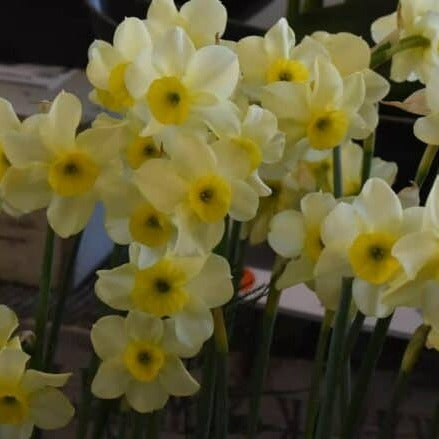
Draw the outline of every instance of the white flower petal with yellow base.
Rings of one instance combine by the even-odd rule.
[[[355,279],[352,288],[353,299],[358,309],[365,315],[380,318],[384,318],[390,315],[394,311],[394,307],[388,306],[382,302],[382,297],[386,287],[384,286],[376,286],[360,279]]]
[[[168,392],[178,396],[191,396],[199,390],[200,386],[187,371],[182,362],[177,356],[170,357],[160,374],[159,379],[161,384]]]
[[[8,131],[16,131],[20,129],[21,124],[10,102],[5,99],[0,98],[0,133],[4,133]]]
[[[231,187],[232,193],[229,214],[234,220],[243,222],[248,221],[255,217],[259,203],[259,197],[255,190],[247,183],[245,181],[234,179],[231,183]]]
[[[104,399],[110,399],[119,398],[127,392],[131,377],[124,364],[121,357],[113,357],[105,360],[101,363],[93,380],[91,388],[92,393],[99,398]]]
[[[291,260],[286,266],[282,274],[276,284],[277,289],[285,289],[298,284],[310,281],[314,278],[314,271],[315,265],[314,261],[310,259],[307,255],[303,255],[296,259]]]
[[[128,402],[133,409],[140,413],[146,413],[162,409],[165,405],[169,397],[169,393],[164,388],[158,381],[142,383],[131,381],[126,392],[126,397]]]
[[[95,351],[100,358],[104,360],[109,359],[123,352],[128,341],[125,331],[125,321],[122,317],[116,316],[107,316],[102,318],[93,325],[93,329],[91,333],[91,340]]]

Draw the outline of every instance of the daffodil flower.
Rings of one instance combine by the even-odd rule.
[[[214,126],[229,116],[228,100],[236,87],[239,76],[239,65],[237,57],[230,49],[217,45],[203,47],[197,50],[189,37],[181,27],[175,27],[167,32],[154,46],[152,53],[145,51],[141,53],[133,64],[128,67],[126,74],[126,83],[129,91],[136,99],[136,105],[132,110],[146,125],[140,136],[152,136],[168,131],[180,130],[188,127],[193,130],[206,124]]]
[[[103,198],[103,202],[105,207],[105,227],[109,235],[114,242],[124,245],[135,243],[139,244],[141,252],[147,254],[149,258],[157,259],[163,256],[166,252],[168,248],[173,248],[175,245],[177,234],[176,228],[170,216],[161,212],[152,206],[139,191],[137,187],[132,183],[123,178],[119,178],[112,182],[112,191],[105,194]]]
[[[161,318],[166,316],[172,318],[175,322],[176,335],[180,342],[189,347],[199,348],[203,342],[211,336],[213,331],[213,320],[209,309],[221,306],[229,301],[233,294],[233,287],[231,281],[230,269],[226,260],[218,255],[182,257],[168,253],[161,259],[157,261],[152,261],[143,257],[138,246],[130,245],[130,262],[114,269],[98,271],[99,278],[96,284],[96,293],[101,300],[114,309],[123,310],[138,310]]]
[[[159,41],[167,31],[177,26],[183,28],[189,36],[196,47],[198,48],[209,45],[215,44],[225,31],[227,20],[227,10],[219,0],[191,0],[186,2],[178,11],[173,0],[153,0],[148,9],[147,18],[145,22],[154,42]]]
[[[25,370],[26,364],[30,357],[25,353],[17,349],[5,348],[0,351],[0,437],[14,439],[27,439],[31,437],[34,426],[46,430],[58,429],[67,425],[73,417],[74,409],[66,397],[56,388],[64,386],[71,374],[48,374],[34,370]]]
[[[372,178],[367,181],[358,197],[353,201],[352,205],[342,202],[337,205],[328,215],[322,223],[321,232],[321,239],[324,247],[315,267],[315,277],[327,274],[336,273],[346,277],[355,277],[353,285],[353,297],[356,305],[364,314],[381,318],[390,314],[394,308],[383,303],[382,297],[389,284],[403,271],[400,262],[393,256],[392,249],[401,237],[419,227],[422,212],[422,208],[414,207],[403,210],[399,199],[386,182],[377,178]]]
[[[196,138],[180,135],[167,145],[170,159],[153,159],[146,162],[135,172],[134,180],[140,191],[155,208],[165,214],[175,215],[175,223],[178,229],[176,251],[181,254],[187,254],[197,249],[202,252],[209,252],[221,239],[224,229],[224,219],[227,214],[239,221],[248,221],[254,217],[258,207],[259,197],[253,188],[244,181],[245,175],[237,175],[236,169],[243,169],[239,164],[229,165],[217,159],[210,146]],[[235,157],[235,162],[239,161],[241,157]]]
[[[362,74],[357,72],[342,78],[336,67],[326,60],[320,58],[315,61],[314,72],[314,83],[304,83],[278,82],[265,86],[262,96],[262,106],[273,112],[279,119],[281,129],[285,131],[288,140],[301,145],[319,150],[331,149],[351,138],[363,138],[375,127],[368,127],[366,121],[358,114],[365,100],[365,83]]]
[[[163,408],[170,395],[181,396],[188,396],[194,394],[199,388],[198,384],[187,371],[179,357],[188,357],[197,352],[189,352],[175,337],[172,320],[163,320],[134,310],[125,318],[118,316],[107,316],[100,319],[93,327],[91,333],[91,339],[95,350],[102,362],[92,383],[92,393],[100,399],[114,399],[125,395],[128,403],[136,412],[145,413]]]
[[[410,49],[395,54],[392,59],[391,75],[391,79],[398,82],[419,80],[423,83],[427,83],[430,79],[435,76],[435,72],[439,64],[439,55],[437,50],[439,42],[439,4],[434,0],[401,0],[399,3],[399,11],[377,19],[372,25],[372,36],[375,42],[380,43],[385,40],[389,40],[394,44],[399,40],[407,37],[416,36],[421,36],[427,38],[431,42],[429,46]]]
[[[127,89],[125,82],[125,78],[127,67],[136,59],[140,52],[150,52],[152,48],[152,43],[147,29],[142,20],[132,17],[125,19],[116,29],[113,40],[113,45],[101,40],[97,40],[90,46],[88,54],[89,60],[86,71],[88,79],[95,88],[90,95],[92,101],[106,108],[111,111],[124,112],[134,105],[134,100]]]
[[[317,55],[329,59],[329,55],[325,48],[308,36],[297,46],[294,31],[290,28],[286,19],[282,17],[273,27],[268,30],[264,37],[254,36],[245,37],[236,44],[235,50],[238,55],[243,76],[242,81],[242,87],[252,100],[259,100],[262,86],[275,82],[307,83],[313,78],[313,66]]]
[[[425,91],[425,100],[430,113],[416,121],[414,127],[414,132],[416,137],[427,144],[432,145],[439,145],[439,80],[438,76],[433,76],[427,84]]]
[[[109,189],[105,182],[108,176],[120,171],[118,128],[91,128],[76,136],[76,131],[81,119],[81,104],[75,96],[62,92],[54,100],[48,113],[33,116],[23,124],[26,128],[20,131],[8,133],[4,139],[4,147],[11,164],[4,176],[1,187],[3,199],[14,208],[24,213],[47,207],[47,217],[52,228],[62,237],[68,237],[81,231],[86,225],[102,192]]]

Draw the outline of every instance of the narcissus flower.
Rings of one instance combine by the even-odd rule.
[[[203,252],[210,251],[222,238],[224,227],[224,219],[227,214],[239,221],[248,221],[255,216],[259,200],[258,195],[252,187],[243,180],[246,176],[238,173],[248,164],[239,165],[240,157],[234,157],[234,165],[223,160],[218,160],[209,146],[197,138],[179,135],[168,144],[168,153],[171,159],[153,159],[146,162],[135,172],[134,180],[142,194],[147,198],[154,207],[165,214],[174,214],[178,232],[176,248],[178,252],[188,253],[198,249]]]
[[[423,209],[416,207],[403,210],[399,199],[386,182],[377,178],[372,178],[367,181],[358,197],[353,201],[352,205],[342,202],[335,207],[323,221],[321,229],[321,237],[324,248],[315,267],[315,276],[338,272],[347,277],[355,277],[353,285],[353,295],[356,306],[365,314],[379,317],[383,317],[390,314],[394,308],[382,304],[382,296],[388,284],[392,281],[402,272],[402,268],[398,260],[392,255],[392,249],[400,237],[418,227]]]
[[[315,82],[306,84],[285,82],[277,82],[266,86],[263,91],[262,98],[262,105],[278,116],[281,128],[285,130],[288,139],[319,150],[331,149],[351,138],[363,138],[375,127],[368,127],[366,122],[359,113],[365,99],[365,86],[364,79],[361,73],[355,73],[343,78],[335,67],[329,62],[319,57],[315,63],[314,70]]]
[[[24,370],[29,357],[26,353],[16,349],[6,348],[0,351],[0,437],[5,438],[29,439],[35,426],[45,430],[59,429],[67,425],[73,417],[74,409],[66,397],[56,388],[64,386],[71,374],[48,374],[33,370]]]
[[[89,61],[87,68],[87,77],[95,89],[90,95],[91,100],[111,111],[124,112],[134,105],[134,100],[127,89],[125,82],[126,69],[138,55],[142,51],[151,53],[152,43],[147,29],[144,23],[139,19],[132,17],[125,19],[116,29],[113,40],[113,45],[101,40],[97,40],[90,46],[88,55]]]
[[[177,337],[183,344],[197,348],[212,335],[213,323],[210,308],[221,306],[229,301],[233,294],[233,289],[229,265],[225,259],[215,254],[207,256],[183,257],[168,254],[158,261],[145,260],[139,252],[138,246],[131,245],[130,250],[130,262],[111,270],[98,271],[99,278],[96,284],[96,293],[101,300],[114,309],[123,310],[139,310],[157,317],[171,317],[175,322],[175,328]]]
[[[439,66],[439,58],[437,49],[439,42],[439,4],[434,0],[400,0],[398,12],[377,19],[372,25],[372,35],[375,42],[388,41],[395,44],[401,39],[409,37],[418,36],[426,38],[431,43],[423,47],[419,47],[403,51],[395,54],[392,59],[391,79],[398,82],[419,80],[426,84]]]
[[[127,70],[126,79],[128,89],[137,101],[133,111],[147,125],[140,135],[147,137],[169,130],[181,129],[188,126],[193,129],[196,124],[201,125],[206,122],[216,126],[216,121],[229,116],[229,107],[224,105],[235,89],[239,76],[239,65],[237,57],[230,49],[217,45],[207,46],[197,50],[189,37],[182,28],[177,27],[168,31],[154,46],[152,53],[143,52]]]
[[[268,242],[276,253],[291,260],[286,267],[277,284],[279,288],[284,288],[311,280],[314,276],[314,267],[319,258],[324,246],[321,239],[320,228],[323,221],[336,205],[336,201],[333,195],[328,193],[312,193],[304,196],[301,201],[301,211],[286,210],[275,215],[271,221]]]
[[[298,83],[304,83],[313,79],[313,66],[317,55],[329,59],[329,55],[325,48],[311,38],[307,37],[297,46],[294,32],[285,18],[281,18],[272,28],[268,30],[264,37],[254,36],[245,37],[236,44],[235,49],[238,55],[243,75],[242,88],[253,99],[259,100],[262,86],[278,81]]]
[[[177,26],[182,27],[187,33],[196,47],[200,47],[215,44],[217,40],[222,36],[226,27],[227,19],[227,10],[219,0],[191,0],[186,2],[178,11],[173,0],[153,0],[148,8],[147,19],[145,22],[154,42],[158,42],[164,34],[171,29]]]
[[[188,396],[194,394],[200,387],[185,368],[180,358],[196,354],[196,352],[190,352],[176,339],[171,319],[164,320],[139,312],[133,311],[125,318],[118,316],[107,316],[100,319],[93,327],[91,333],[91,339],[95,350],[102,362],[92,383],[92,391],[95,396],[104,399],[114,399],[125,395],[128,403],[136,412],[145,413],[163,408],[170,395],[181,396]]]
[[[118,128],[92,128],[84,131],[76,137],[76,131],[81,119],[81,104],[74,95],[62,92],[54,100],[48,113],[34,116],[24,123],[30,127],[20,131],[8,133],[5,137],[4,147],[11,164],[4,176],[2,183],[2,194],[7,203],[16,209],[24,213],[47,207],[47,217],[52,228],[62,237],[67,237],[77,233],[85,227],[93,211],[101,191],[107,189],[105,182],[107,177],[120,171]]]

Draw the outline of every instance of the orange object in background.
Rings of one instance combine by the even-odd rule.
[[[240,291],[244,293],[248,293],[254,286],[256,278],[255,275],[252,270],[248,268],[244,268],[243,273],[241,277],[240,284]]]

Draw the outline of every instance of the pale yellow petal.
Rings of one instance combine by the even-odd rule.
[[[422,141],[427,144],[435,145],[439,145],[439,112],[427,116],[419,119],[415,122],[414,129],[414,133],[416,137]]]
[[[311,193],[304,196],[301,201],[301,209],[305,221],[307,226],[315,226],[320,227],[320,225],[324,219],[337,204],[335,199],[333,195],[329,193],[315,192],[317,193]]]
[[[92,344],[97,355],[103,360],[107,360],[122,355],[129,341],[126,332],[125,319],[120,316],[111,315],[100,318],[92,327],[90,335]]]
[[[373,285],[361,279],[355,279],[353,283],[353,290],[352,288],[353,299],[358,309],[365,315],[369,317],[385,318],[393,312],[394,308],[382,303],[382,296],[386,286],[381,286]]]
[[[147,314],[139,311],[131,311],[126,318],[126,331],[129,336],[134,339],[144,341],[150,341],[158,344],[163,336],[163,321],[159,318]]]
[[[265,35],[264,40],[264,46],[271,60],[275,60],[279,58],[289,59],[291,50],[295,45],[295,34],[288,24],[287,20],[285,18],[281,18],[278,22],[269,29]]]
[[[181,360],[176,356],[169,356],[165,364],[164,368],[160,371],[159,380],[160,383],[169,394],[177,396],[191,396],[199,390],[200,386],[197,382],[186,369]]]
[[[12,334],[18,326],[18,319],[15,313],[9,308],[5,305],[0,305],[0,348],[3,348],[5,346]]]
[[[265,44],[263,38],[258,36],[251,36],[241,39],[236,46],[236,52],[238,55],[241,68],[244,80],[253,83],[264,85],[267,70],[269,66],[269,60],[264,46]]]
[[[91,388],[92,393],[97,397],[103,399],[113,399],[118,398],[126,392],[130,382],[131,378],[122,361],[120,358],[114,358],[101,363],[93,380]]]
[[[158,380],[150,382],[142,382],[132,381],[129,385],[126,393],[126,397],[129,404],[135,411],[142,413],[147,413],[162,409],[170,396],[168,394]]]
[[[301,256],[300,258],[291,260],[286,266],[284,271],[277,282],[275,286],[279,289],[284,289],[306,282],[308,282],[314,278],[314,264],[309,258],[305,256]]]
[[[0,135],[6,132],[12,130],[12,131],[19,130],[21,124],[10,102],[5,99],[0,98]]]
[[[231,182],[232,190],[232,198],[229,213],[230,217],[238,221],[248,221],[255,217],[259,204],[259,198],[257,193],[253,190],[249,184],[241,180],[236,179]]]
[[[29,355],[19,350],[9,348],[5,348],[0,351],[0,380],[9,384],[13,386],[13,385],[18,384],[21,380],[25,371],[25,367],[30,357]]]
[[[122,53],[127,59],[132,60],[145,48],[149,48],[152,44],[148,31],[144,22],[136,17],[129,17],[117,26],[113,39],[114,47]]]

